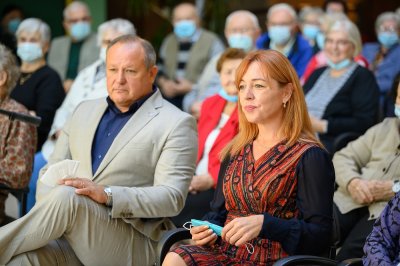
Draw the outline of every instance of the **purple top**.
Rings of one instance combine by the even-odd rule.
[[[378,265],[383,266],[400,265],[400,197],[400,193],[397,193],[389,202],[375,223],[371,234],[367,237],[364,249],[363,265]]]

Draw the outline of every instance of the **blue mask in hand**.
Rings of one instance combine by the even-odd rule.
[[[239,34],[232,34],[228,39],[229,46],[232,48],[236,48],[245,50],[246,52],[250,51],[253,46],[253,41],[251,37],[247,35]]]
[[[221,96],[224,99],[229,102],[237,102],[238,100],[238,96],[236,95],[229,95],[225,90],[221,88],[218,93],[220,97]]]
[[[397,33],[395,32],[380,32],[378,35],[378,39],[379,41],[384,47],[389,48],[396,44],[399,40],[399,37]]]
[[[351,60],[349,59],[345,59],[341,61],[338,63],[334,63],[329,59],[327,59],[327,62],[328,66],[332,68],[332,69],[339,70],[347,67],[351,64]]]
[[[91,31],[90,24],[87,22],[79,22],[72,24],[70,32],[71,35],[75,40],[80,41],[88,37]]]
[[[174,32],[179,39],[186,39],[190,37],[195,33],[196,29],[196,25],[194,21],[192,20],[183,20],[176,23],[175,22],[174,28]]]
[[[23,42],[25,43],[18,44],[17,50],[17,54],[21,59],[24,62],[32,62],[42,58],[43,54],[42,48],[39,43]]]
[[[8,23],[8,31],[13,34],[15,34],[21,22],[22,21],[18,18],[17,18],[10,20]]]

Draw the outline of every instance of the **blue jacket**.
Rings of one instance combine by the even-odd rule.
[[[292,64],[300,78],[302,76],[308,63],[313,55],[313,49],[305,39],[298,32],[296,39],[292,48],[289,54],[288,58]],[[259,37],[256,43],[256,47],[259,49],[270,49],[270,39],[267,32]]]
[[[400,44],[396,44],[388,52],[384,58],[376,68],[374,72],[381,94],[385,94],[389,92],[393,84],[395,78],[398,73],[400,73]],[[369,65],[372,66],[375,59],[381,47],[379,43],[366,43],[363,47],[362,53],[364,57],[368,60]]]

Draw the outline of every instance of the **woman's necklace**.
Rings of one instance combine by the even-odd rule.
[[[21,73],[21,75],[19,81],[19,85],[23,85],[32,75],[35,72],[30,72],[32,73]]]

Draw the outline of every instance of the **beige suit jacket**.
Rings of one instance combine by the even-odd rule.
[[[113,218],[120,218],[131,225],[138,231],[153,240],[158,241],[164,231],[172,228],[172,223],[166,218],[177,215],[184,205],[190,182],[194,172],[197,152],[197,132],[195,120],[189,115],[181,111],[163,99],[158,89],[136,112],[122,129],[113,142],[96,172],[92,173],[91,149],[97,127],[107,107],[105,98],[85,102],[79,105],[64,128],[56,144],[55,150],[49,160],[49,164],[42,169],[40,175],[44,173],[49,165],[65,159],[71,159],[80,161],[77,176],[88,178],[99,184],[111,186],[113,197],[113,206],[110,213]],[[38,181],[38,194],[43,184]]]
[[[366,180],[395,180],[400,178],[400,135],[399,135],[400,121],[398,118],[386,118],[385,120],[367,130],[367,132],[356,140],[349,143],[346,147],[334,154],[333,162],[335,169],[336,181],[339,186],[337,190],[334,194],[334,201],[341,213],[345,214],[353,210],[364,206],[354,201],[346,188],[352,179],[359,178]],[[368,205],[369,213],[369,219],[377,219],[387,203],[387,201],[377,201]]]

